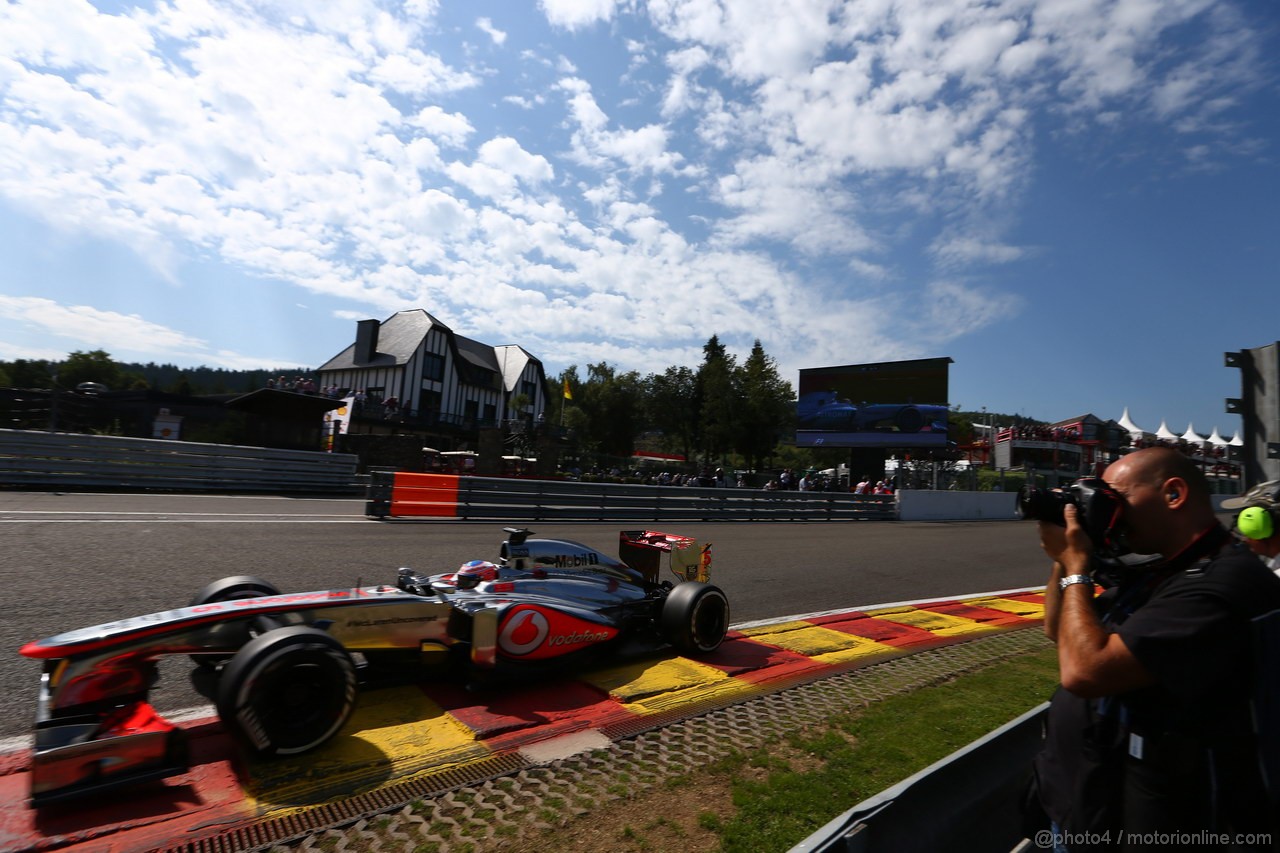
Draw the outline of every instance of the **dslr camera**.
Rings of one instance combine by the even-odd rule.
[[[1078,520],[1090,538],[1098,556],[1117,556],[1128,551],[1123,539],[1124,498],[1101,478],[1081,478],[1072,485],[1062,490],[1045,489],[1034,486],[1024,486],[1018,491],[1017,502],[1019,516],[1024,519],[1042,521],[1065,526],[1065,506],[1076,506]]]

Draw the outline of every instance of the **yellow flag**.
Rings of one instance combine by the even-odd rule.
[[[563,395],[566,400],[572,400],[572,395],[567,378],[565,378],[563,384]]]

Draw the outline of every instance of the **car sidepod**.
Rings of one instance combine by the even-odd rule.
[[[615,639],[621,632],[617,626],[598,619],[587,619],[585,614],[536,603],[520,603],[507,608],[501,616],[497,636],[497,649],[499,656],[509,662],[526,661],[537,662],[569,655]]]

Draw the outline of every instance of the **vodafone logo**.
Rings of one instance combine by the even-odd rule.
[[[547,619],[542,613],[535,610],[520,610],[503,627],[498,638],[498,646],[508,654],[518,656],[525,655],[539,647],[545,641],[550,629]]]
[[[607,641],[617,636],[618,630],[610,626],[590,623],[553,609],[544,609],[531,606],[522,606],[512,611],[500,628],[497,640],[499,651],[508,656],[529,659],[540,659],[554,657],[595,643]]]

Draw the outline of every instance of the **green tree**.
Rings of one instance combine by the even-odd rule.
[[[617,457],[629,457],[634,453],[635,439],[640,430],[640,419],[642,382],[638,373],[634,371],[620,374],[611,366],[604,362],[587,366],[587,380],[574,395],[574,403],[585,419],[584,446],[597,453]]]
[[[696,442],[698,417],[696,375],[691,368],[683,366],[670,366],[661,374],[650,374],[643,382],[643,415],[647,426],[661,434],[660,445],[664,451],[681,454],[687,459],[692,457]]]
[[[110,355],[101,349],[87,352],[76,351],[71,353],[66,360],[57,366],[57,382],[64,389],[73,389],[82,382],[94,382],[102,384],[112,389],[120,389],[122,382],[122,370],[120,365],[111,359]]]
[[[763,468],[774,454],[783,435],[789,435],[794,429],[795,395],[789,382],[782,379],[778,372],[775,361],[765,353],[761,342],[756,339],[750,354],[737,373],[736,380],[740,402],[740,411],[735,419],[736,431],[735,449],[743,458],[747,469]]]
[[[736,417],[740,414],[741,403],[735,381],[735,360],[714,334],[703,347],[704,360],[696,375],[696,387],[699,418],[697,426],[698,447],[704,462],[711,463],[721,459],[734,447]]]
[[[51,387],[53,368],[49,361],[37,360],[18,359],[6,365],[9,376],[9,387],[32,389],[43,389]]]

